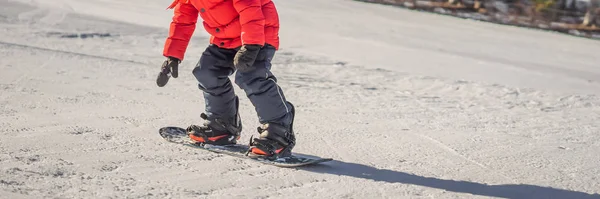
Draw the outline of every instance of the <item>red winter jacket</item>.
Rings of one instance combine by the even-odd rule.
[[[202,18],[204,29],[211,35],[210,42],[223,48],[236,48],[244,44],[256,44],[263,45],[268,44],[273,45],[277,50],[279,47],[279,20],[277,11],[274,4],[271,0],[175,0],[169,9],[174,8],[174,16],[171,22],[169,36],[166,41],[163,52],[163,56],[171,56],[183,60],[185,52],[196,27],[198,15]]]

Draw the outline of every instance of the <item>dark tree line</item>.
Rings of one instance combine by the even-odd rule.
[[[536,27],[547,26],[553,26],[552,29],[572,29],[585,30],[595,32],[600,32],[600,0],[356,0],[358,1],[397,5],[414,9],[433,10],[437,8],[442,8],[454,11],[478,13],[478,14],[488,16],[489,21],[503,21],[503,23],[509,23],[522,25],[528,23],[528,26]]]

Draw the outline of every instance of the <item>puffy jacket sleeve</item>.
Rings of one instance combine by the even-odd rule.
[[[265,20],[261,7],[261,0],[234,0],[234,6],[239,14],[239,18],[241,26],[241,38],[243,44],[255,44],[264,45],[265,41],[265,36],[264,32]]]
[[[174,15],[171,22],[170,27],[169,35],[165,43],[163,53],[165,57],[171,56],[182,60],[184,59],[184,55],[188,46],[190,40],[195,30],[198,17],[198,11],[192,4],[181,2],[174,6]]]

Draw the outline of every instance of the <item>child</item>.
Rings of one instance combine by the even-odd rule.
[[[196,27],[198,16],[202,17],[202,24],[205,30],[211,35],[210,42],[193,71],[198,83],[199,89],[203,91],[206,112],[200,115],[205,121],[203,125],[192,125],[187,128],[190,138],[198,142],[217,145],[225,145],[236,144],[242,130],[242,123],[238,111],[239,99],[234,93],[234,89],[228,77],[235,72],[235,83],[244,91],[255,108],[261,125],[258,129],[260,136],[251,140],[252,153],[271,157],[276,156],[288,156],[295,145],[295,136],[293,130],[294,106],[286,100],[282,90],[277,84],[276,78],[271,72],[271,61],[276,51],[279,47],[279,20],[277,11],[274,4],[271,0],[225,0],[221,1],[207,0],[175,0],[168,9],[174,9],[174,16],[170,25],[170,31],[164,47],[163,55],[167,58],[157,79],[157,85],[161,87],[165,86],[170,76],[177,78],[178,74],[178,65],[182,61],[190,39],[194,32]]]

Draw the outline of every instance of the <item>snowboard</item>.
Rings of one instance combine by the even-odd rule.
[[[190,139],[187,134],[186,130],[180,127],[164,127],[159,129],[160,136],[169,142],[204,150],[221,154],[229,155],[235,157],[247,159],[274,166],[291,168],[317,164],[333,160],[332,158],[310,157],[305,157],[294,154],[288,157],[282,157],[272,160],[266,158],[262,156],[249,154],[247,153],[251,146],[240,144],[221,146],[197,143]]]

